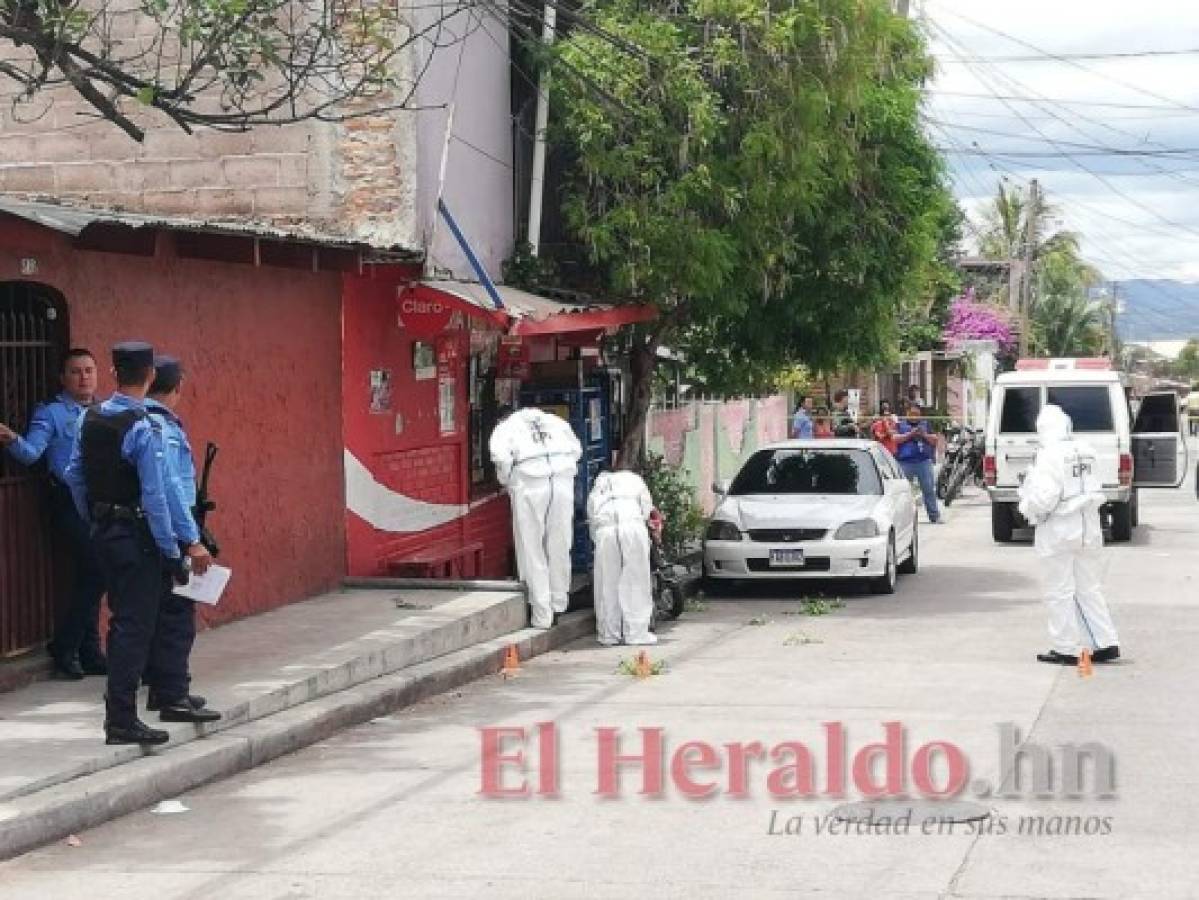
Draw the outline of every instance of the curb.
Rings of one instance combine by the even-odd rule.
[[[0,804],[0,860],[8,859],[214,781],[242,772],[322,740],[340,731],[500,671],[505,648],[515,643],[522,660],[540,655],[595,631],[593,614],[582,611],[565,615],[549,630],[524,629],[375,679],[180,746],[166,748],[167,752],[148,752],[140,759]]]

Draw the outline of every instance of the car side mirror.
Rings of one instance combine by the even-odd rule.
[[[721,496],[727,495],[730,487],[729,482],[722,480],[717,480],[712,483],[711,488],[714,494]]]

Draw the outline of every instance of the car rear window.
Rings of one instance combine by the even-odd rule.
[[[734,480],[729,491],[733,495],[774,494],[882,494],[882,487],[875,463],[865,450],[831,449],[783,449],[759,451],[749,458]]]
[[[1151,394],[1144,397],[1137,414],[1134,433],[1173,433],[1179,430],[1178,411],[1178,397],[1173,394]]]
[[[1004,433],[1035,433],[1036,429],[1035,425],[1041,406],[1039,387],[1006,387],[1004,394],[1000,431]]]
[[[1108,432],[1114,429],[1111,395],[1108,386],[1050,386],[1047,393],[1048,402],[1059,406],[1072,420],[1074,432]]]

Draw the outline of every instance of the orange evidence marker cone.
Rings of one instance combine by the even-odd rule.
[[[502,673],[506,678],[515,675],[519,670],[519,655],[517,645],[511,644],[505,650],[502,669]]]
[[[1080,654],[1078,662],[1078,671],[1080,677],[1091,677],[1093,674],[1092,654],[1090,648],[1084,648]]]
[[[635,659],[634,670],[635,677],[644,678],[650,677],[653,673],[653,667],[646,651],[642,650],[637,655]]]

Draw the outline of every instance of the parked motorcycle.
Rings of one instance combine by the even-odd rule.
[[[984,431],[961,426],[957,430],[947,445],[946,456],[936,483],[936,494],[947,507],[957,498],[969,478],[979,485],[983,484]]]
[[[677,619],[684,610],[685,597],[678,568],[667,560],[663,547],[662,534],[665,522],[660,512],[655,509],[650,518],[651,554],[650,558],[654,607],[650,629],[654,630],[658,623]]]

